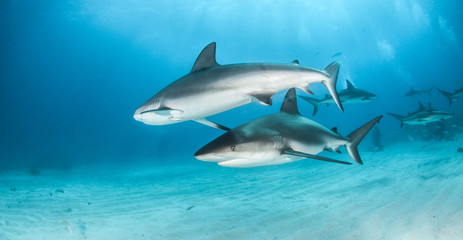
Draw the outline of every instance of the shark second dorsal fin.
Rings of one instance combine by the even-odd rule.
[[[351,82],[347,79],[346,80],[347,88],[345,89],[350,90],[356,89],[355,88]]]
[[[216,44],[217,43],[213,42],[209,44],[201,51],[201,52],[196,60],[191,72],[195,72],[203,70],[208,68],[220,66],[216,61],[216,56],[215,58],[216,52]]]
[[[298,60],[294,60],[290,63],[297,65],[299,65],[299,61]]]
[[[294,88],[290,88],[292,89],[289,89],[285,96],[282,106],[280,110],[282,112],[288,113],[291,114],[296,114],[300,115],[300,114],[297,107],[297,103],[296,92]]]

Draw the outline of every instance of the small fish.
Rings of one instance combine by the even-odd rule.
[[[72,234],[72,229],[69,222],[67,220],[63,218],[63,221],[67,228],[70,233]]]
[[[338,52],[331,56],[332,58],[337,57],[343,55],[343,53],[342,52]]]

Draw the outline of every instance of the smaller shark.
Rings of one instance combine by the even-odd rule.
[[[430,96],[431,96],[431,92],[434,87],[432,87],[428,90],[415,90],[414,87],[411,87],[409,91],[406,93],[405,94],[403,97],[411,97],[421,95],[426,93]]]
[[[415,112],[411,113],[410,113],[406,116],[398,115],[400,114],[388,113],[388,114],[398,119],[401,123],[402,128],[404,124],[411,125],[425,125],[432,122],[441,121],[452,118],[454,116],[451,114],[446,112],[440,111],[438,111],[432,108],[430,102],[427,107],[424,107],[421,102],[417,102],[419,103],[419,107]]]
[[[347,88],[338,93],[341,103],[359,103],[370,102],[376,99],[376,95],[367,91],[354,87],[352,83],[348,80],[346,80]],[[329,105],[335,103],[330,95],[326,94],[324,99],[319,100],[314,98],[303,96],[298,96],[300,97],[308,102],[314,106],[313,116],[318,112],[320,105],[325,104]]]
[[[440,92],[446,97],[447,97],[449,101],[449,105],[451,105],[453,101],[454,100],[458,98],[463,95],[463,86],[462,88],[455,90],[454,93],[447,92],[439,89],[436,89]]]
[[[232,129],[207,144],[196,152],[194,156],[199,160],[211,162],[217,162],[219,165],[229,167],[252,167],[270,165],[283,164],[308,158],[318,160],[338,163],[343,164],[352,164],[352,163],[319,156],[317,154],[325,150],[339,152],[339,146],[345,146],[350,156],[359,164],[363,164],[358,151],[357,146],[369,131],[383,116],[378,116],[353,132],[346,137],[342,136],[338,133],[336,128],[329,129],[316,122],[301,116],[297,108],[297,100],[295,90],[293,87],[287,93],[281,108],[280,112],[259,118]]]

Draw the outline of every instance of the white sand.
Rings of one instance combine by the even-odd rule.
[[[285,165],[247,169],[224,168],[211,163],[202,163],[191,158],[188,165],[160,165],[105,168],[92,166],[75,168],[67,172],[44,172],[39,176],[31,176],[26,173],[12,172],[0,175],[0,239],[223,239],[419,239],[463,239],[463,153],[457,153],[458,142],[411,142],[386,147],[384,153],[360,152],[365,164],[348,166],[307,160]],[[348,154],[330,156],[347,161]],[[17,191],[11,191],[9,187],[15,187]]]

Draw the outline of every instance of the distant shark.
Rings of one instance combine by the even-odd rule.
[[[216,62],[216,43],[212,42],[203,49],[196,61],[190,73],[172,83],[157,93],[137,109],[134,114],[135,119],[150,125],[160,125],[171,124],[191,120],[220,129],[229,130],[225,127],[205,118],[254,101],[265,105],[271,105],[274,94],[285,89],[296,87],[311,94],[308,88],[310,84],[320,82],[326,86],[339,108],[343,111],[341,102],[336,91],[336,83],[340,64],[334,61],[323,70],[318,70],[300,66],[297,60],[287,64],[255,63],[242,64],[220,65]]]
[[[463,95],[463,86],[462,88],[455,90],[454,93],[447,92],[439,89],[436,89],[440,92],[446,97],[447,97],[449,101],[449,105],[451,105],[453,101],[454,100],[458,98]]]
[[[394,117],[400,121],[401,122],[401,126],[402,128],[404,124],[411,125],[425,125],[432,122],[440,121],[448,119],[453,117],[453,115],[449,113],[441,111],[438,111],[432,108],[430,102],[427,107],[424,107],[419,101],[419,107],[415,112],[411,113],[410,113],[406,116],[404,116],[392,113],[387,113],[390,115]]]
[[[203,161],[216,162],[221,166],[232,167],[251,167],[281,164],[308,158],[325,161],[346,164],[352,164],[349,162],[341,161],[316,155],[324,150],[340,152],[339,147],[344,145],[353,159],[359,164],[363,164],[358,151],[357,147],[360,142],[374,125],[380,120],[382,116],[378,116],[350,134],[346,137],[340,136],[335,127],[331,130],[309,119],[302,117],[298,111],[295,89],[290,89],[287,93],[280,112],[259,118],[232,129],[206,145],[195,153],[196,158]]]
[[[342,103],[357,103],[370,102],[376,99],[376,95],[367,91],[357,88],[355,88],[349,80],[346,80],[347,88],[339,92],[339,97]],[[326,94],[325,98],[320,100],[313,98],[303,96],[299,96],[306,101],[312,104],[314,107],[313,116],[318,112],[320,105],[325,104],[330,104],[335,103],[333,99]]]
[[[430,96],[431,96],[431,92],[434,87],[432,87],[428,90],[415,90],[414,87],[410,87],[412,88],[406,93],[405,94],[403,97],[411,97],[421,95],[426,93]]]

